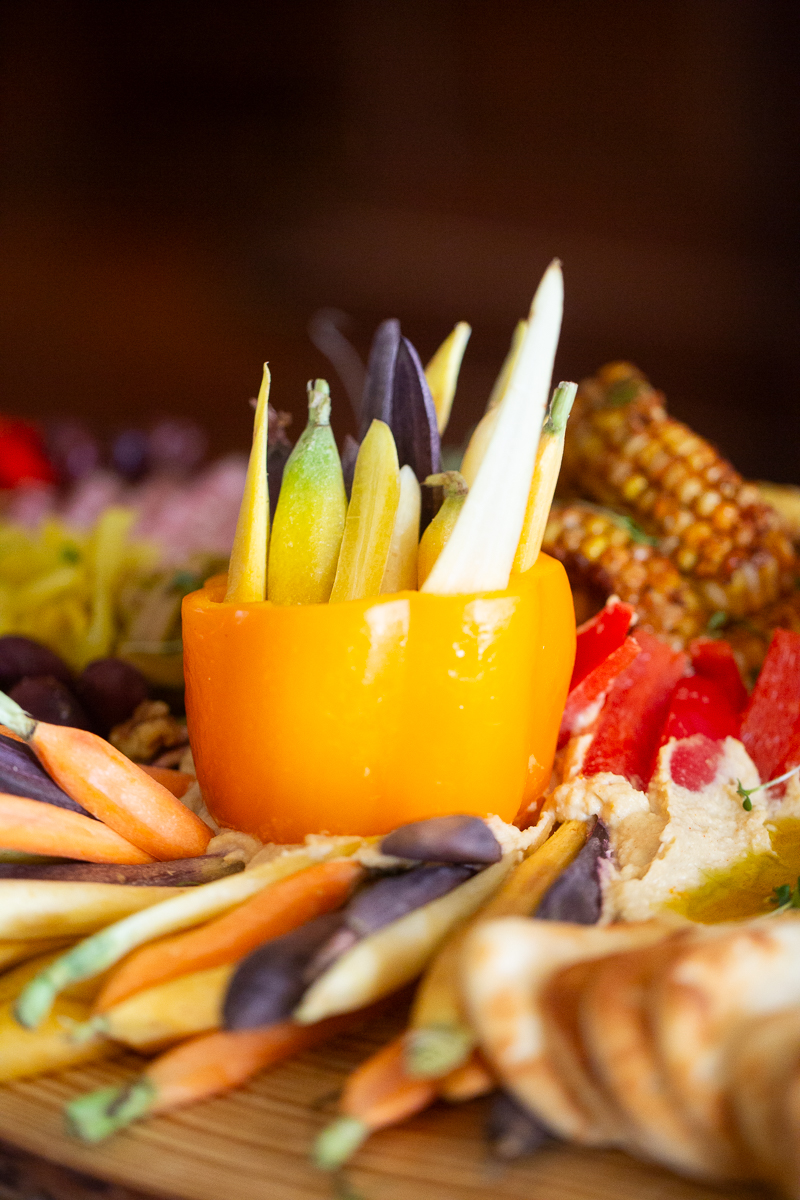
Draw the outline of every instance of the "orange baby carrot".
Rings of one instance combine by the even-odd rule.
[[[53,779],[88,811],[134,845],[154,858],[163,860],[203,855],[212,835],[211,830],[165,788],[104,739],[88,731],[36,721],[4,693],[0,692],[0,719],[32,747]]]
[[[96,863],[131,864],[151,863],[153,859],[107,826],[86,816],[39,801],[0,793],[0,844],[5,848],[29,853],[73,858]]]
[[[423,1110],[437,1097],[440,1081],[415,1078],[408,1075],[405,1066],[405,1032],[384,1046],[358,1067],[349,1077],[343,1090],[340,1106],[343,1115],[324,1130],[315,1143],[313,1157],[319,1167],[330,1170],[340,1167],[372,1132],[397,1123]]]
[[[367,1014],[363,1012],[341,1015],[309,1027],[283,1022],[266,1027],[238,1031],[219,1031],[197,1037],[182,1043],[155,1059],[141,1076],[128,1086],[101,1089],[73,1101],[66,1109],[67,1122],[72,1132],[85,1141],[98,1142],[139,1117],[167,1111],[228,1091],[244,1083],[259,1071],[313,1046],[362,1021]]]
[[[342,904],[363,872],[359,864],[350,860],[335,860],[317,864],[277,882],[258,893],[245,903],[203,926],[144,946],[127,957],[107,981],[95,1004],[95,1012],[103,1012],[135,992],[186,974],[232,962],[242,957],[267,940],[281,935]]]
[[[495,1078],[478,1052],[473,1050],[469,1059],[439,1080],[439,1096],[450,1103],[460,1103],[489,1093],[498,1085]]]
[[[177,798],[181,798],[196,781],[195,777],[185,772],[169,768],[145,765],[141,765],[141,769],[148,775],[163,786]]]

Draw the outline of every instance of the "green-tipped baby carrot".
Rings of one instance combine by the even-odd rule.
[[[407,464],[400,469],[400,494],[387,562],[381,586],[381,594],[391,594],[404,590],[417,589],[417,562],[421,505],[420,485],[411,466]]]
[[[315,1164],[323,1170],[336,1170],[344,1164],[372,1132],[394,1125],[427,1107],[437,1097],[436,1085],[407,1075],[403,1049],[405,1035],[401,1034],[376,1052],[352,1072],[345,1084],[340,1102],[341,1116],[325,1128],[315,1142],[312,1154]]]
[[[331,603],[364,598],[379,595],[387,563],[400,493],[399,466],[394,438],[388,424],[374,419],[360,448],[356,464],[351,495],[335,580],[330,598]]]
[[[339,840],[331,842],[329,854],[324,847],[315,848],[313,855],[306,850],[290,851],[269,862],[241,873],[193,889],[156,906],[110,925],[78,944],[50,965],[28,984],[20,996],[16,1008],[17,1019],[25,1027],[34,1028],[48,1013],[56,995],[72,983],[98,975],[120,961],[122,957],[148,941],[192,927],[217,916],[249,898],[269,885],[326,858],[354,852],[364,842],[355,838],[346,849]],[[104,888],[112,893],[116,885],[78,885],[50,884],[51,888],[65,887]],[[149,889],[131,887],[128,891],[141,894]]]
[[[419,546],[417,571],[418,587],[422,587],[451,535],[468,493],[468,487],[462,475],[457,471],[450,471],[428,476],[424,482],[428,487],[442,487],[444,494],[444,500],[438,512],[423,534]]]
[[[423,588],[426,592],[442,594],[455,594],[506,589],[523,523],[550,384],[563,311],[563,280],[559,263],[555,260],[545,273],[534,298],[528,324],[492,439],[452,534]]]
[[[169,1111],[229,1091],[245,1082],[258,1072],[322,1042],[369,1018],[369,1013],[350,1014],[311,1026],[299,1026],[289,1021],[249,1030],[211,1032],[180,1043],[150,1063],[142,1075],[127,1085],[101,1089],[77,1098],[67,1106],[66,1114],[69,1131],[86,1142],[98,1142],[141,1117]]]
[[[446,941],[429,966],[417,990],[412,1010],[405,1054],[408,1071],[413,1075],[426,1078],[441,1078],[466,1062],[477,1041],[464,1013],[459,983],[459,966],[463,942],[469,929],[486,920],[509,915],[526,916],[534,912],[547,891],[566,867],[576,858],[586,841],[589,826],[583,821],[568,821],[516,867],[467,927],[460,929]]]
[[[449,419],[461,364],[471,332],[471,327],[463,321],[457,324],[447,338],[437,350],[425,369],[425,374],[431,394],[436,412],[438,430],[440,435],[444,432]]]
[[[340,458],[330,425],[331,400],[326,380],[319,379],[308,383],[308,423],[286,463],[272,527],[268,569],[268,600],[280,605],[326,603],[329,599],[336,571],[345,523],[347,504]]]
[[[555,390],[539,443],[534,471],[529,492],[522,532],[514,560],[513,570],[518,573],[528,570],[535,562],[539,554],[559,474],[563,453],[566,424],[577,392],[577,384],[561,382]]]
[[[263,601],[266,597],[267,569],[267,551],[269,535],[269,498],[267,481],[268,421],[268,401],[270,385],[270,371],[265,363],[264,372],[256,407],[252,447],[247,472],[244,492],[239,512],[229,568],[226,601],[237,603]]]
[[[517,360],[527,326],[527,322],[523,320],[517,323],[509,350],[493,388],[484,414],[473,432],[463,458],[460,469],[468,485],[472,486],[494,431],[499,415],[499,408],[507,391],[513,370]]]

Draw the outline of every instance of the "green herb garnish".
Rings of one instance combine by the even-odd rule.
[[[782,910],[792,908],[796,909],[800,908],[800,876],[793,890],[790,884],[781,885],[775,888],[772,899],[773,899],[777,909]]]
[[[754,793],[764,788],[770,787],[786,781],[800,770],[800,764],[779,776],[774,779],[766,781],[749,789],[745,789],[738,778],[736,782],[736,794],[743,799],[742,807],[748,812],[752,810],[752,802],[750,798]]]
[[[718,631],[728,622],[728,614],[722,610],[716,610],[710,617],[707,623],[706,630],[708,634],[718,634]]]

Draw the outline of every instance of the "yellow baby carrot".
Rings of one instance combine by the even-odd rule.
[[[563,454],[565,430],[577,389],[577,384],[561,382],[555,392],[545,421],[537,452],[536,462],[529,492],[522,533],[517,549],[513,566],[514,572],[523,572],[532,567],[539,554],[558,478]]]
[[[269,497],[267,483],[268,400],[270,385],[270,371],[265,363],[264,372],[255,412],[253,441],[230,561],[226,601],[243,603],[264,600],[266,596],[267,568],[267,552],[269,533]]]
[[[390,548],[381,588],[381,594],[391,594],[417,587],[417,564],[421,502],[420,486],[411,466],[407,464],[400,469],[400,494]]]
[[[444,432],[449,419],[462,360],[472,329],[467,323],[462,321],[457,324],[447,338],[437,350],[425,369],[426,378],[431,394],[436,412],[438,430],[440,435]]]
[[[444,488],[444,501],[439,511],[428,526],[420,540],[417,571],[418,587],[422,587],[444,547],[449,539],[467,496],[468,488],[463,476],[458,471],[448,471],[440,474],[428,476],[424,482],[426,486]]]
[[[360,448],[356,464],[352,490],[335,580],[330,598],[332,603],[379,595],[388,557],[400,494],[399,466],[394,438],[388,424],[374,419]]]

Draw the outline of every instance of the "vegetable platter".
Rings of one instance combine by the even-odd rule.
[[[108,742],[90,727],[25,710],[23,692],[0,693],[0,958],[0,1134],[39,1150],[44,1118],[49,1152],[72,1164],[177,1196],[268,1195],[405,1196],[422,1183],[446,1196],[547,1194],[550,1171],[576,1195],[675,1194],[767,1183],[792,1200],[800,1186],[800,632],[764,610],[792,603],[798,566],[789,523],[703,441],[667,416],[662,400],[635,369],[617,363],[583,385],[550,385],[564,302],[560,264],[548,267],[457,472],[441,470],[441,443],[469,330],[458,324],[426,369],[394,320],[377,329],[358,413],[360,438],[339,451],[330,429],[331,389],[319,378],[308,385],[308,425],[282,466],[277,502],[270,502],[269,369],[265,366],[229,570],[182,601],[187,717],[191,749],[168,767],[137,764],[115,725]],[[567,576],[601,593],[596,613],[577,628]],[[775,631],[754,659],[736,638],[741,623],[762,619]],[[594,496],[551,507],[564,454],[569,479]],[[487,1148],[473,1135],[483,1107]]]

